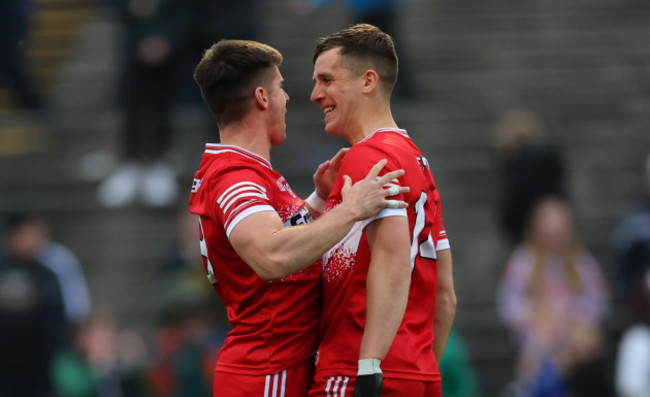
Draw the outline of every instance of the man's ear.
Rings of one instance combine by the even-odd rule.
[[[363,93],[370,93],[378,88],[379,80],[379,76],[375,70],[370,69],[366,70],[362,76],[363,80]]]
[[[262,87],[258,86],[255,90],[254,94],[255,100],[256,105],[262,109],[266,110],[267,109],[268,109],[269,104],[269,100],[267,91]]]

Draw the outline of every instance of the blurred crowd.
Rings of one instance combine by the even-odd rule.
[[[635,397],[650,395],[650,346],[647,327],[650,323],[647,276],[650,272],[650,208],[646,203],[639,213],[632,214],[611,237],[617,255],[614,278],[605,275],[601,266],[583,243],[577,231],[575,212],[566,188],[565,176],[567,169],[565,157],[559,147],[546,139],[541,120],[531,111],[519,110],[505,113],[495,130],[499,161],[500,195],[497,211],[502,229],[512,248],[499,284],[496,298],[498,313],[509,331],[517,355],[512,382],[504,388],[504,395],[542,397],[561,396],[606,397],[610,396]],[[626,313],[622,320],[613,318],[613,304],[618,304]],[[650,198],[650,152],[646,166],[647,192]]]
[[[177,242],[160,263],[159,272],[164,275],[161,285],[166,293],[158,315],[157,325],[150,332],[154,338],[145,337],[144,331],[121,328],[109,313],[93,311],[83,270],[75,254],[66,247],[52,240],[45,218],[34,214],[12,213],[5,220],[2,249],[0,255],[0,395],[10,397],[57,396],[61,397],[212,396],[212,374],[218,351],[228,331],[224,321],[225,316],[204,276],[200,252],[195,247],[199,237],[194,218],[188,214],[180,214]]]

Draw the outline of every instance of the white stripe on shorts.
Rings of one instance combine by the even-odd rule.
[[[269,397],[269,393],[270,379],[270,375],[266,375],[265,384],[264,397]]]
[[[283,370],[282,372],[271,375],[266,375],[265,384],[264,397],[285,397],[286,385],[287,371]],[[273,384],[271,387],[271,377],[273,377]],[[279,377],[281,373],[281,381]],[[279,395],[277,394],[279,390]]]
[[[345,397],[346,390],[349,379],[347,376],[343,377],[339,376],[337,377],[332,376],[328,380],[325,391],[327,397]],[[339,394],[339,386],[341,389]]]

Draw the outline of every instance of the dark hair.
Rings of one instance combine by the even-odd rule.
[[[315,49],[313,60],[314,64],[323,52],[336,48],[340,48],[340,54],[345,57],[344,66],[353,73],[359,75],[369,69],[375,70],[379,76],[381,82],[383,82],[384,92],[390,95],[397,79],[398,69],[398,59],[393,40],[390,36],[371,24],[356,24],[331,35],[320,39]]]
[[[270,89],[270,83],[272,79],[272,66],[280,66],[283,59],[281,54],[275,49],[267,45],[253,41],[243,40],[221,40],[205,51],[204,56],[196,67],[193,76],[200,88],[203,98],[221,127],[233,122],[241,120],[248,111],[253,92],[256,87],[262,85]]]

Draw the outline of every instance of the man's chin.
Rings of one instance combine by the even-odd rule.
[[[286,140],[286,135],[283,135],[281,138],[272,140],[271,142],[271,146],[276,146],[281,144],[285,142]]]
[[[336,126],[326,124],[324,129],[325,131],[328,135],[337,136],[341,136],[340,133],[337,128],[334,127]]]

